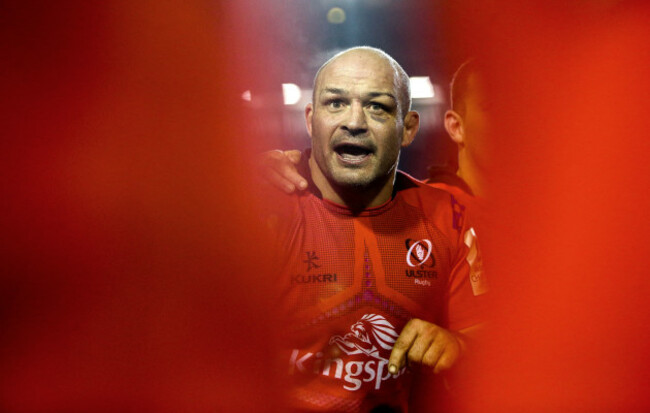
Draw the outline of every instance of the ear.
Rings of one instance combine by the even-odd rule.
[[[404,122],[402,138],[401,147],[406,147],[410,145],[413,141],[418,130],[420,122],[419,115],[416,111],[409,111],[404,119]]]
[[[307,130],[310,137],[312,137],[312,125],[313,109],[313,105],[314,104],[310,103],[305,107],[305,118]]]
[[[456,112],[452,110],[448,110],[445,114],[444,121],[444,126],[452,140],[460,146],[464,146],[464,129],[463,118]]]

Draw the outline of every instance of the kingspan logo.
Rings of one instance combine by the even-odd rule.
[[[342,336],[336,335],[330,338],[329,345],[335,345],[348,356],[346,360],[339,358],[324,359],[323,353],[319,352],[315,354],[310,352],[302,353],[297,349],[293,350],[290,361],[290,372],[311,372],[344,381],[343,388],[350,391],[358,391],[365,383],[374,384],[374,389],[380,389],[382,382],[391,378],[395,379],[404,373],[407,368],[404,368],[394,375],[389,373],[387,367],[391,351],[398,335],[391,323],[382,316],[375,314],[366,314],[350,328],[351,332]],[[356,360],[356,356],[362,356],[365,360]]]

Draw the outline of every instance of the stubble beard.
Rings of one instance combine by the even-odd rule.
[[[334,189],[341,193],[346,193],[352,195],[360,195],[364,192],[383,188],[387,181],[394,179],[394,175],[399,157],[399,153],[397,159],[392,165],[380,165],[374,164],[367,168],[359,167],[344,167],[332,165],[332,167],[324,169],[324,175]]]

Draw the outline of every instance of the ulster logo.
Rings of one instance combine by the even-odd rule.
[[[335,344],[348,355],[361,354],[365,354],[371,357],[381,360],[388,361],[389,356],[398,335],[391,323],[382,316],[374,314],[366,314],[361,319],[351,326],[351,332],[342,337],[338,336],[331,337],[329,343]]]
[[[432,283],[431,279],[437,279],[437,271],[432,269],[435,265],[435,259],[432,250],[432,245],[431,241],[427,239],[423,239],[413,242],[413,239],[406,239],[406,246],[407,250],[406,259],[406,263],[411,267],[417,267],[413,269],[406,269],[405,272],[406,276],[414,278],[414,283],[422,286],[431,287]]]
[[[410,267],[423,266],[426,264],[429,268],[435,266],[435,260],[432,254],[432,245],[431,241],[427,239],[423,239],[415,242],[411,239],[406,239],[406,246],[407,250],[406,261]]]

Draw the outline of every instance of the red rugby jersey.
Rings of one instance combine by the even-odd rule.
[[[383,205],[354,214],[348,208],[323,199],[311,182],[309,190],[291,195],[284,195],[279,207],[269,219],[277,243],[280,295],[279,301],[287,328],[281,340],[286,346],[286,365],[290,377],[292,407],[300,411],[335,411],[346,412],[369,411],[380,406],[406,412],[412,375],[406,367],[393,376],[388,371],[388,361],[393,344],[408,320],[419,318],[453,330],[462,329],[481,322],[476,297],[483,292],[471,279],[481,269],[475,264],[471,269],[470,262],[481,264],[476,246],[471,242],[472,232],[464,206],[450,193],[427,185],[399,172],[396,179],[393,197]]]

